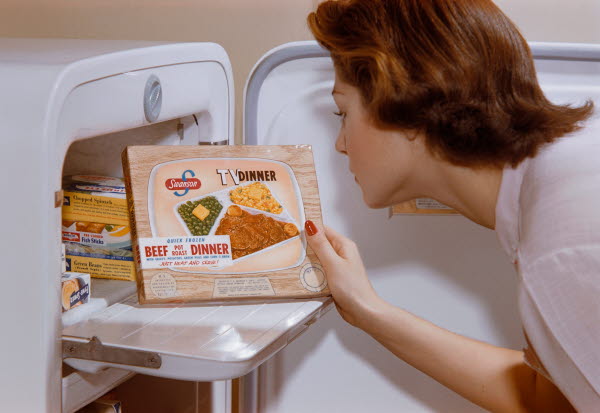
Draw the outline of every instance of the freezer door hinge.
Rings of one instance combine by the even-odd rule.
[[[185,132],[184,131],[184,127],[183,123],[179,122],[177,125],[177,133],[180,141],[183,141],[184,139]]]
[[[74,341],[63,337],[62,354],[62,359],[71,358],[81,359],[141,367],[157,369],[161,367],[162,361],[159,354],[151,352],[106,346],[102,344],[98,337],[95,336],[87,342]]]
[[[61,189],[61,190],[55,192],[54,207],[57,208],[62,207],[64,198],[64,190]]]

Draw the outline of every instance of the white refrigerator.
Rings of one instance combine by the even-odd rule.
[[[329,299],[237,306],[204,306],[188,305],[153,307],[136,305],[134,283],[93,280],[92,303],[61,315],[59,301],[61,176],[76,174],[122,176],[120,154],[125,145],[233,144],[233,78],[227,53],[213,43],[164,43],[64,40],[0,39],[0,102],[2,190],[6,194],[1,209],[5,218],[2,249],[4,298],[0,301],[0,320],[4,333],[0,349],[4,355],[0,376],[0,399],[7,410],[30,412],[71,412],[138,373],[203,383],[211,401],[203,412],[251,412],[474,411],[479,410],[388,354],[373,340],[342,322]],[[499,345],[520,348],[522,342],[515,297],[517,278],[492,233],[458,216],[391,216],[388,210],[369,210],[362,204],[360,191],[347,171],[345,158],[333,150],[338,125],[332,98],[333,70],[326,52],[311,41],[283,45],[266,54],[257,64],[246,84],[244,108],[244,144],[253,145],[311,144],[313,148],[325,222],[357,241],[376,289],[385,299],[451,330]],[[532,44],[542,85],[552,99],[577,103],[588,97],[600,98],[600,47],[594,45]],[[61,370],[62,360],[75,370]],[[242,376],[235,387],[230,379]]]

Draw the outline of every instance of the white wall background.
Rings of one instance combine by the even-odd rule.
[[[495,0],[501,9],[505,11],[521,29],[527,39],[533,41],[580,42],[600,43],[600,0],[571,0],[567,1],[561,0]]]
[[[213,41],[221,44],[228,50],[233,66],[236,82],[237,112],[236,133],[239,141],[241,137],[241,100],[245,80],[255,61],[274,46],[289,41],[311,39],[305,23],[305,16],[318,4],[320,0],[0,0],[0,37],[44,37],[184,41]],[[497,0],[498,4],[514,19],[528,39],[540,41],[600,42],[600,0]]]
[[[233,65],[236,82],[237,138],[241,138],[241,97],[246,78],[255,61],[265,52],[277,45],[288,41],[311,39],[305,24],[305,16],[319,1],[312,0],[0,0],[0,37],[52,37],[110,39],[133,39],[179,41],[215,41],[228,49]],[[344,411],[349,413],[369,411],[378,412],[399,411],[395,406],[400,400],[394,395],[400,391],[414,398],[414,411],[449,411],[462,405],[453,394],[441,387],[435,387],[436,404],[431,404],[421,389],[433,386],[429,379],[401,362],[387,357],[383,348],[361,332],[344,325],[333,311],[324,320],[301,337],[262,370],[270,376],[261,399],[262,412],[278,413],[313,411],[326,412]],[[529,41],[600,42],[600,0],[497,0],[499,4],[521,29]],[[488,295],[496,286],[480,278],[473,280],[469,274],[459,274],[451,262],[443,271],[454,277],[440,280],[439,288],[448,292],[448,302],[458,305],[463,296]],[[503,314],[498,310],[504,302],[489,303],[490,314],[471,314],[475,323],[482,317],[499,324],[499,341],[515,334],[514,324],[504,318],[514,317],[515,311]],[[385,290],[386,280],[380,280],[381,292],[397,304],[410,308],[418,306],[420,291],[404,291],[394,294]],[[399,255],[416,259],[428,259],[426,250],[431,240],[416,239],[414,245]],[[447,221],[439,226],[432,220],[426,223],[436,236],[437,249],[445,242],[452,243],[452,238],[440,229],[453,227]],[[452,329],[455,320],[433,308],[419,315]],[[358,379],[382,383],[381,387],[368,389],[370,394],[360,395],[354,386]],[[466,243],[461,249],[452,248],[456,254],[482,247]],[[377,404],[363,405],[361,399],[380,399]],[[317,363],[329,373],[314,369]],[[439,409],[445,399],[448,409]],[[491,260],[497,255],[486,250]],[[499,267],[507,263],[495,262]]]

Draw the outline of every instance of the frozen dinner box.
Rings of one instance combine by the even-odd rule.
[[[140,303],[197,302],[211,302],[321,297],[329,294],[324,271],[313,251],[308,247],[302,227],[308,218],[321,226],[321,209],[311,146],[304,145],[292,146],[129,146],[123,153],[123,161]]]

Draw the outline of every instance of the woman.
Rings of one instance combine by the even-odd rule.
[[[546,99],[539,86],[528,45],[511,21],[489,0],[345,0],[324,2],[307,19],[316,40],[331,52],[336,74],[333,94],[342,122],[335,149],[349,157],[349,163],[369,207],[381,208],[419,197],[430,197],[454,208],[473,221],[497,231],[501,244],[514,262],[520,278],[518,303],[529,347],[524,352],[500,348],[451,333],[383,301],[372,288],[355,244],[331,229],[316,228],[312,222],[306,222],[307,239],[324,266],[336,306],[345,321],[367,332],[394,354],[480,406],[493,411],[600,411],[600,160],[600,122],[594,115],[592,102],[580,107],[554,105]]]

